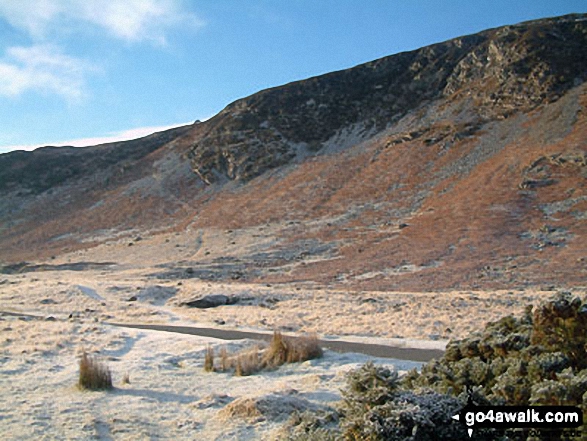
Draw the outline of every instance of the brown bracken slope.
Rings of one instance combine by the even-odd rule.
[[[265,226],[274,236],[272,245],[261,253],[238,254],[238,280],[272,282],[310,282],[354,289],[397,290],[486,289],[552,285],[585,287],[587,278],[587,48],[587,15],[572,15],[499,28],[385,58],[350,69],[266,90],[231,104],[211,120],[131,142],[83,149],[44,149],[0,155],[0,263],[36,260],[101,243],[105,237],[221,229],[245,232]],[[188,264],[213,269],[215,261],[198,260]]]

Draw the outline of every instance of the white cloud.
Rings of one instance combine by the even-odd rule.
[[[89,24],[106,31],[110,36],[129,42],[147,41],[158,44],[166,44],[166,34],[169,29],[184,26],[199,28],[205,24],[196,15],[182,8],[182,0],[1,0],[0,5],[0,14],[12,27],[25,31],[35,39],[46,39],[61,32],[83,32]]]
[[[84,78],[87,72],[97,70],[91,63],[61,53],[58,48],[50,45],[36,45],[29,47],[16,47],[8,48],[4,57],[0,62],[0,95],[9,96],[17,96],[24,92],[31,90],[54,93],[62,96],[69,100],[77,100],[83,96],[84,84]]]
[[[137,139],[158,132],[185,125],[192,124],[192,122],[161,126],[149,126],[130,129],[100,137],[95,137],[81,138],[65,141],[53,143],[49,143],[30,145],[15,145],[0,147],[0,154],[16,150],[23,150],[30,151],[40,147],[49,145],[56,146],[69,146],[80,147],[91,146],[108,143]]]
[[[142,0],[112,1],[105,3],[99,0],[81,2],[84,7],[83,16],[95,24],[104,28],[117,38],[129,41],[139,41],[146,40],[160,44],[166,44],[165,34],[168,29],[178,26],[188,26],[196,28],[203,26],[203,22],[194,15],[185,11],[182,11],[177,1],[171,0]]]
[[[9,24],[18,29],[24,30],[34,37],[39,37],[46,33],[47,29],[46,27],[55,16],[60,12],[59,3],[51,0],[41,0],[37,1],[31,0],[3,0],[0,4],[0,16],[4,18]]]
[[[101,137],[94,137],[77,139],[63,142],[57,145],[63,145],[79,147],[88,146],[137,139],[158,132],[185,125],[192,124],[192,122],[161,126],[151,126],[135,128],[126,130]]]
[[[146,42],[160,46],[167,45],[167,32],[172,29],[190,27],[196,29],[204,25],[195,15],[184,8],[181,0],[0,0],[0,26],[3,20],[15,29],[25,33],[33,42],[32,47],[17,47],[7,49],[4,57],[0,59],[0,96],[17,96],[26,91],[33,90],[60,95],[69,100],[77,100],[83,96],[86,76],[96,67],[83,60],[65,54],[57,47],[64,38],[72,39],[77,35],[89,36],[106,35],[118,40],[131,43]]]

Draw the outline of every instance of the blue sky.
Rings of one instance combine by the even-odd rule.
[[[110,140],[134,138],[165,128],[208,118],[233,101],[266,88],[352,66],[385,56],[506,24],[575,12],[587,12],[587,2],[567,0],[428,0],[61,0],[0,0],[0,152],[42,145],[89,145]]]

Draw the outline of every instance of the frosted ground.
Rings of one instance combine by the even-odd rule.
[[[125,242],[51,260],[53,266],[82,262],[117,262],[99,269],[40,271],[0,275],[0,310],[14,314],[0,314],[0,439],[13,440],[99,439],[104,440],[162,439],[189,440],[278,439],[283,436],[282,428],[293,411],[328,409],[335,406],[345,382],[345,373],[371,359],[364,355],[326,351],[322,359],[288,365],[245,378],[226,373],[204,373],[204,352],[209,345],[219,351],[224,345],[231,353],[258,343],[246,340],[226,341],[182,334],[117,327],[108,323],[187,325],[266,332],[276,329],[295,335],[315,331],[319,337],[406,347],[443,348],[448,338],[463,336],[504,315],[520,313],[525,306],[551,294],[526,291],[418,293],[350,292],[305,286],[236,284],[204,282],[197,279],[163,280],[154,277],[158,262],[171,260],[177,251],[160,238],[142,240],[130,254]],[[107,392],[82,392],[76,388],[79,357],[83,350],[99,356],[112,370],[115,390]],[[242,298],[239,303],[205,310],[183,307],[181,303],[204,295],[221,293]],[[376,363],[389,364],[402,372],[417,367],[420,363],[378,358]],[[126,374],[130,377],[129,385],[121,381]]]

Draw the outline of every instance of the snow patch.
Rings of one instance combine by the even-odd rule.
[[[99,295],[97,294],[96,290],[90,287],[85,286],[81,285],[75,285],[75,287],[85,295],[93,299],[101,302],[105,301],[105,299]]]

